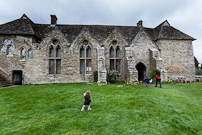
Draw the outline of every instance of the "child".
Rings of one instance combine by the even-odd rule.
[[[91,92],[88,90],[85,94],[84,92],[84,97],[85,99],[84,104],[81,110],[81,111],[85,111],[85,106],[88,105],[88,110],[91,110],[90,106],[90,102],[94,102],[91,100],[90,101],[90,96]]]
[[[146,75],[145,83],[146,81],[146,87],[148,84],[148,87],[150,82],[151,78],[150,80]]]

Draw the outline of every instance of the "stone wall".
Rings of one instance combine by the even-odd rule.
[[[194,59],[192,41],[190,40],[159,40],[158,42],[161,48],[161,56],[164,61],[164,67],[167,71],[168,73],[168,77],[175,76],[183,76],[187,78],[192,77],[190,78],[194,78],[195,72]]]
[[[132,46],[131,44],[132,50],[132,57],[135,59],[136,65],[141,62],[142,63],[143,63],[146,68],[146,76],[150,76],[150,73],[152,66],[150,62],[150,51],[148,51],[152,48],[157,48],[157,47],[144,30],[141,30],[137,35],[133,41]]]

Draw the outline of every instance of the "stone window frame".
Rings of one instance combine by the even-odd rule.
[[[92,52],[92,46],[89,42],[88,40],[83,40],[82,45],[80,45],[79,52],[79,57],[80,63],[79,61],[80,65],[80,74],[91,74],[92,72],[92,63],[91,65],[92,61],[92,54],[91,56]],[[83,48],[82,52],[83,51],[82,53],[81,51],[82,47]],[[90,49],[90,53],[89,51]]]
[[[61,74],[61,65],[62,61],[61,54],[61,49],[62,49],[60,44],[58,40],[57,39],[53,39],[51,42],[49,47],[48,48],[48,63],[49,75],[56,75]],[[55,46],[54,44],[53,40],[54,41],[57,40],[58,42]],[[49,50],[52,48],[54,50]],[[54,52],[51,52],[52,51]],[[50,65],[51,64],[53,65]]]
[[[117,40],[113,40],[111,45],[109,47],[109,70],[117,70],[119,73],[120,75],[121,71],[121,47],[122,46],[118,45],[118,41]],[[118,54],[117,50],[118,52],[119,50],[119,56]],[[113,43],[116,42],[116,44]],[[110,63],[113,62],[113,64]],[[112,48],[112,52],[111,50]]]

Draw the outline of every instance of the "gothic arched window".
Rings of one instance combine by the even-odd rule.
[[[59,45],[57,46],[55,46],[51,45],[49,49],[49,74],[61,74],[61,49]]]
[[[110,51],[110,70],[117,70],[120,74],[121,67],[120,69],[121,65],[121,51],[119,46],[111,46],[110,49],[109,53]]]
[[[84,40],[83,44],[80,49],[80,74],[87,74],[91,73],[92,69],[91,68],[91,48],[88,44],[88,41],[86,40]]]

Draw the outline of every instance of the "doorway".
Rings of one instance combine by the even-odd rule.
[[[13,80],[12,78],[13,85],[22,85],[22,80],[23,82],[22,75],[22,71],[13,71]]]
[[[141,62],[137,64],[136,67],[136,68],[138,72],[138,81],[143,81],[146,76],[146,68],[143,63],[141,63]]]

